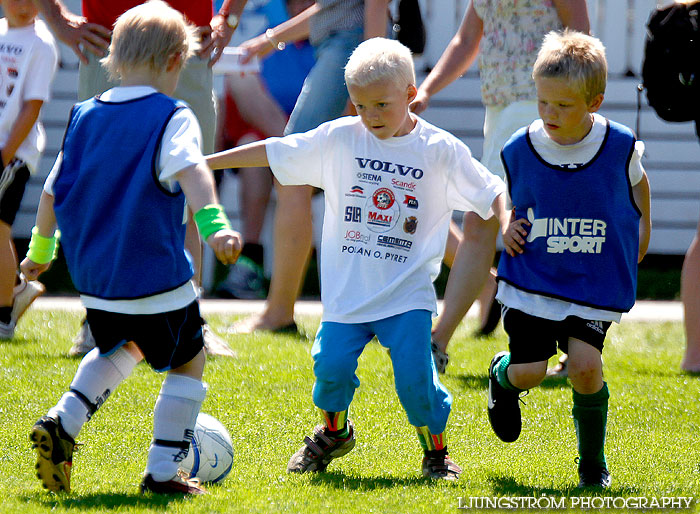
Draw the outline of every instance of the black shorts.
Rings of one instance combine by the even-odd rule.
[[[186,307],[168,312],[153,314],[123,314],[87,308],[87,321],[101,354],[108,354],[129,341],[135,342],[142,352],[146,361],[157,371],[165,371],[177,368],[192,360],[203,348],[202,326],[204,322],[200,314],[198,301],[194,301]]]
[[[12,227],[20,206],[27,183],[30,177],[30,172],[23,160],[15,158],[0,172],[0,220]]]
[[[515,309],[503,307],[503,322],[504,328],[509,337],[509,347],[511,355],[511,363],[519,364],[544,361],[556,354],[558,346],[564,354],[568,352],[568,340],[572,337],[589,344],[602,353],[605,337],[612,322],[587,320],[572,315],[561,321],[554,321],[530,315]]]

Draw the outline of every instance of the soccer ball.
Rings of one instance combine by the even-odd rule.
[[[187,456],[180,464],[180,468],[192,478],[197,477],[203,482],[218,482],[224,479],[230,471],[233,463],[233,447],[229,433],[219,420],[210,415],[203,413],[199,413],[192,438],[190,448]]]

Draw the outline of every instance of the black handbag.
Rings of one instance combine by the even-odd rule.
[[[420,7],[418,0],[399,0],[397,17],[393,21],[393,25],[392,30],[394,38],[410,49],[415,56],[424,52],[426,42],[426,33],[421,14]]]

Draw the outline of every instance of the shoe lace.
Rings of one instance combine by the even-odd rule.
[[[527,405],[523,399],[525,397],[529,395],[530,391],[529,389],[527,390],[525,390],[521,393],[519,393],[518,399],[523,405]]]
[[[180,479],[185,483],[199,487],[202,481],[197,477],[190,477],[189,473],[182,469],[178,469],[176,477]]]

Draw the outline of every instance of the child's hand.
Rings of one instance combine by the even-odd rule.
[[[208,237],[206,241],[209,246],[213,249],[218,260],[224,264],[232,264],[236,262],[243,246],[241,234],[232,230],[219,230]]]
[[[40,274],[44,272],[50,267],[51,263],[39,264],[35,262],[28,258],[25,258],[22,262],[20,266],[21,271],[25,276],[28,280],[32,281],[37,279]]]
[[[502,232],[504,246],[507,253],[513,257],[517,254],[522,254],[524,251],[523,247],[525,244],[525,237],[527,237],[528,231],[524,226],[530,226],[531,224],[526,218],[520,218],[520,219],[512,221]]]

